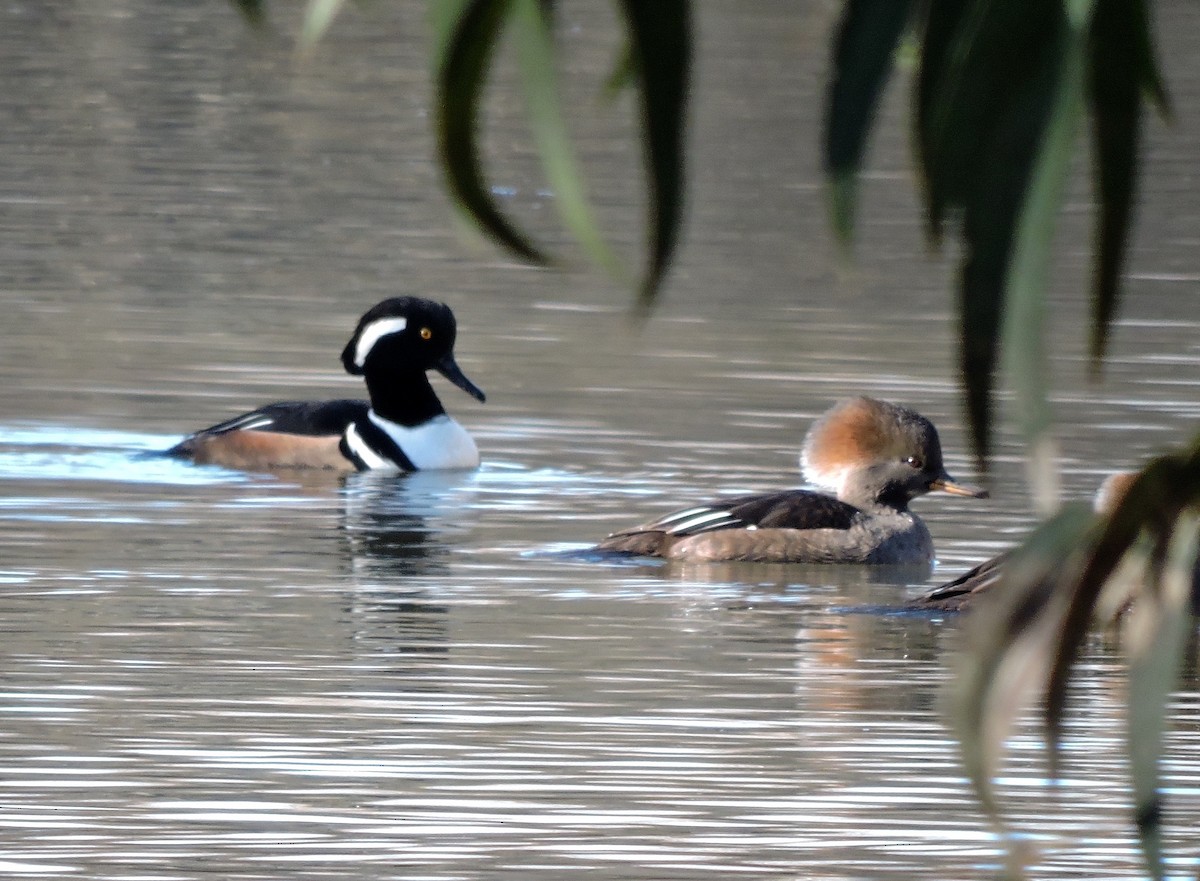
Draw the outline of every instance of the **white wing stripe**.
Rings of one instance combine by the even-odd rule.
[[[708,511],[690,519],[673,524],[666,531],[673,533],[683,533],[701,526],[733,525],[741,522],[726,510]]]
[[[669,514],[655,522],[654,526],[666,526],[675,522],[688,519],[699,515],[708,513],[714,510],[710,507],[698,507]]]

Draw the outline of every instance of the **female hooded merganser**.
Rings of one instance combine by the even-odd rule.
[[[930,421],[910,409],[866,397],[858,397],[837,404],[809,429],[801,454],[802,471],[810,482],[837,495],[801,490],[746,496],[682,510],[637,528],[611,535],[598,545],[598,549],[679,560],[893,564],[929,563],[933,554],[932,538],[923,522],[907,508],[913,498],[934,490],[978,498],[987,497],[983,490],[956,483],[945,471],[937,430]]]
[[[445,412],[425,373],[432,368],[482,403],[486,396],[459,370],[452,353],[457,331],[454,315],[448,306],[413,296],[383,300],[364,314],[341,356],[346,372],[364,377],[370,400],[301,401],[274,403],[188,436],[167,454],[244,470],[308,468],[405,472],[432,469],[469,469],[479,467],[479,453],[471,436]]]
[[[950,612],[959,612],[967,609],[1002,583],[1007,561],[1012,552],[1006,551],[981,563],[954,579],[908,602],[908,609]],[[1126,471],[1112,474],[1104,480],[1093,498],[1093,510],[1102,516],[1112,513],[1138,476],[1137,471]]]

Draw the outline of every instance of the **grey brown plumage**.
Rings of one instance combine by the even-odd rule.
[[[895,563],[929,562],[933,554],[932,540],[923,522],[907,508],[911,499],[934,490],[976,497],[985,497],[984,491],[958,484],[945,471],[938,434],[932,423],[913,410],[860,396],[837,404],[817,421],[806,435],[801,458],[803,469],[810,482],[835,494],[795,490],[739,497],[687,508],[640,526],[614,533],[597,545],[599,550],[694,561],[740,560],[768,562]]]

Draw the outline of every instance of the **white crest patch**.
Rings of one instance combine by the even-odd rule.
[[[470,435],[462,426],[445,413],[414,427],[406,427],[382,418],[372,410],[367,414],[374,424],[388,434],[417,470],[456,469],[473,469],[479,466],[480,460],[477,447]]]
[[[364,327],[358,338],[355,349],[354,364],[360,368],[364,366],[366,358],[374,346],[382,337],[402,331],[407,328],[407,317],[393,317],[376,320]]]
[[[823,469],[816,467],[810,459],[808,445],[807,443],[802,451],[800,459],[801,472],[809,483],[817,487],[840,497],[850,471],[852,467],[831,468]]]

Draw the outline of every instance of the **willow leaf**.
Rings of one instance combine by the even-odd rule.
[[[1056,94],[1017,222],[1011,263],[1006,274],[1004,327],[1002,339],[1006,372],[1011,378],[1030,464],[1030,481],[1037,509],[1045,517],[1058,507],[1056,449],[1050,435],[1052,419],[1047,378],[1049,372],[1044,343],[1045,295],[1049,282],[1050,261],[1058,210],[1062,203],[1084,105],[1084,77],[1087,24],[1085,10],[1083,20],[1070,20],[1066,23]]]
[[[1142,92],[1144,72],[1140,66],[1144,49],[1137,38],[1138,28],[1146,26],[1144,6],[1129,0],[1098,0],[1090,37],[1090,101],[1092,109],[1094,165],[1099,207],[1097,212],[1096,253],[1090,347],[1094,370],[1098,369],[1106,348],[1108,331],[1116,311],[1119,294],[1119,273],[1124,260],[1136,187],[1137,158],[1142,122]]]
[[[1097,600],[1106,583],[1146,529],[1161,532],[1178,518],[1184,504],[1194,504],[1200,497],[1200,437],[1190,460],[1177,456],[1164,456],[1150,462],[1128,488],[1119,504],[1105,520],[1100,534],[1092,546],[1072,592],[1049,673],[1044,710],[1052,761],[1056,759],[1065,707],[1066,690],[1071,670],[1096,609]]]
[[[862,165],[866,139],[882,92],[892,67],[893,56],[909,19],[911,0],[848,0],[836,35],[825,127],[825,163],[831,182],[831,200],[834,230],[845,243],[853,233],[853,216],[857,178]]]
[[[918,140],[926,183],[930,228],[937,234],[948,211],[961,213],[964,257],[959,276],[960,334],[960,369],[974,449],[982,468],[989,451],[992,391],[1006,287],[1016,227],[1057,89],[1066,25],[1062,5],[1028,0],[1000,3],[987,0],[954,0],[929,4],[922,69],[918,82]]]
[[[961,156],[951,156],[947,148],[947,132],[963,121],[951,119],[960,104],[972,105],[956,97],[956,90],[963,84],[964,35],[970,31],[972,21],[979,13],[979,0],[945,0],[937,3],[923,3],[924,16],[914,115],[915,141],[925,189],[926,210],[929,232],[934,239],[940,239],[943,224],[951,204],[962,204],[961,189],[956,183],[966,175]]]
[[[480,100],[497,40],[512,13],[512,0],[470,0],[445,39],[437,80],[437,122],[438,152],[447,176],[449,186],[461,209],[488,234],[516,255],[544,266],[550,261],[501,211],[485,181],[479,153],[477,125]]]
[[[997,826],[1001,823],[992,787],[1004,743],[1021,709],[1028,705],[1037,691],[1043,687],[1065,608],[1066,596],[1057,586],[1078,570],[1079,550],[1093,530],[1094,518],[1086,506],[1074,503],[1035,530],[1023,545],[1006,556],[999,582],[967,619],[967,651],[960,662],[954,686],[954,704],[965,769],[985,809]]]
[[[1162,841],[1162,807],[1159,769],[1169,697],[1176,684],[1192,620],[1189,613],[1195,568],[1197,532],[1195,518],[1185,518],[1167,539],[1166,564],[1162,571],[1161,589],[1143,591],[1133,606],[1128,627],[1130,645],[1128,745],[1134,799],[1135,819],[1142,851],[1152,878],[1161,879],[1165,877]],[[1150,577],[1151,566],[1142,569]]]
[[[1128,38],[1134,48],[1134,65],[1139,75],[1139,80],[1143,89],[1154,103],[1162,116],[1169,119],[1173,116],[1170,97],[1159,67],[1154,47],[1148,4],[1143,0],[1129,0],[1129,5],[1134,13]]]
[[[266,21],[266,5],[265,0],[232,0],[233,4],[238,10],[246,21],[251,25],[257,27],[263,26]]]
[[[434,73],[436,78],[437,69],[443,62],[456,28],[471,0],[430,0],[427,4],[427,15],[433,34],[434,51],[432,57],[436,63]]]
[[[636,76],[630,43],[626,41],[619,49],[609,73],[605,79],[602,94],[611,101],[625,89],[633,87],[636,81]]]
[[[303,19],[299,41],[302,50],[309,49],[322,38],[344,5],[347,0],[308,0]]]
[[[623,0],[621,4],[629,27],[631,59],[639,79],[650,196],[650,231],[647,267],[640,286],[640,303],[644,309],[653,302],[660,288],[677,242],[682,221],[683,195],[683,145],[686,103],[691,61],[691,17],[689,0],[657,0],[653,3]]]
[[[514,0],[514,21],[519,63],[530,115],[531,126],[548,180],[555,193],[555,204],[564,222],[595,262],[617,278],[624,274],[620,264],[606,244],[594,219],[583,186],[582,177],[574,160],[568,130],[561,114],[556,84],[553,46],[552,19],[547,15],[545,0]]]

